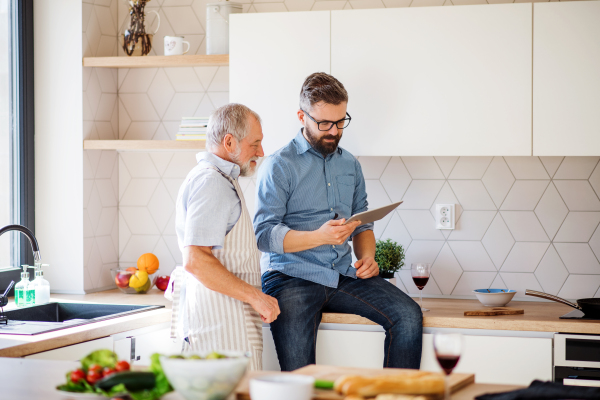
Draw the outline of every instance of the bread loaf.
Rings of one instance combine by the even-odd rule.
[[[381,394],[408,394],[419,395],[438,394],[444,392],[444,379],[442,374],[423,371],[408,371],[390,375],[386,375],[374,377],[356,376],[341,376],[335,381],[334,388],[337,392],[346,396],[357,395],[355,396],[372,397]]]
[[[395,394],[380,394],[373,400],[429,400],[428,397],[421,395],[415,395]]]

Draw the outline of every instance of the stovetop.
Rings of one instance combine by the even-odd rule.
[[[561,319],[572,319],[591,320],[600,320],[600,318],[588,317],[586,317],[582,311],[577,309],[576,309],[572,311],[559,317]]]

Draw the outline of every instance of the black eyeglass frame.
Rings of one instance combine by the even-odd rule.
[[[320,131],[327,131],[331,130],[334,124],[337,126],[337,124],[343,121],[348,121],[348,122],[343,128],[339,128],[339,126],[338,125],[338,129],[344,129],[348,127],[350,123],[352,118],[348,112],[346,112],[346,114],[348,118],[344,118],[337,121],[317,121],[309,114],[305,110],[301,109],[311,120],[317,124],[319,132]],[[331,124],[328,129],[321,129],[321,124]]]

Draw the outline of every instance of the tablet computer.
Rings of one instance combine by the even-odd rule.
[[[361,221],[361,225],[377,221],[383,218],[400,205],[404,202],[402,201],[395,203],[382,207],[376,209],[370,210],[356,214],[350,217],[343,225],[356,221]]]

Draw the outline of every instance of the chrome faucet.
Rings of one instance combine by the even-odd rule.
[[[0,236],[6,232],[11,231],[18,231],[24,234],[28,238],[32,248],[34,260],[35,263],[39,263],[41,261],[41,257],[39,249],[38,243],[33,233],[29,229],[24,226],[20,225],[8,225],[0,228]]]

